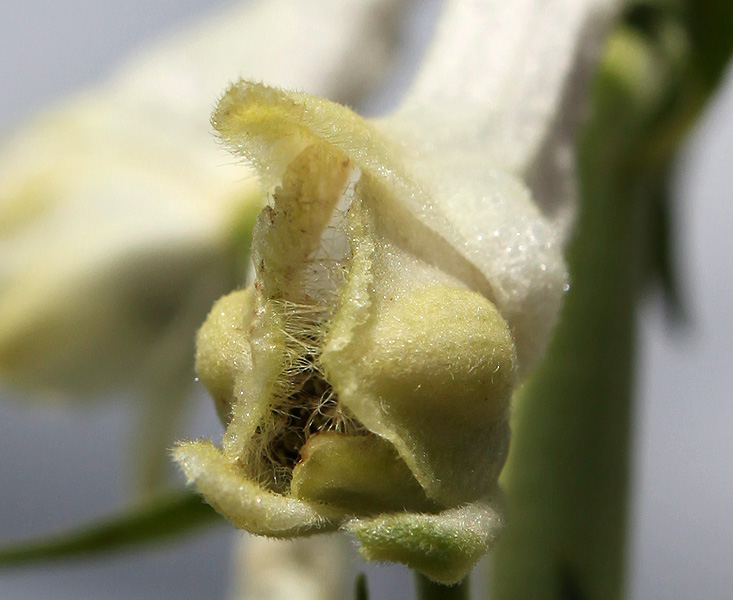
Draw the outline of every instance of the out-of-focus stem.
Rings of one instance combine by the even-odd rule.
[[[633,365],[635,306],[648,267],[654,198],[683,136],[711,90],[699,77],[697,40],[683,12],[667,11],[663,3],[638,3],[629,8],[627,24],[613,35],[593,89],[590,119],[579,142],[580,206],[576,234],[568,253],[572,285],[546,359],[515,399],[514,439],[504,476],[509,508],[508,527],[495,555],[493,600],[615,600],[623,595]],[[699,2],[694,8],[705,13],[716,2]]]
[[[416,574],[416,582],[417,596],[418,600],[468,600],[469,596],[469,581],[468,577],[456,585],[450,586],[443,585],[432,581],[421,574]]]
[[[235,561],[233,588],[230,597],[234,600],[322,600],[339,600],[350,596],[347,591],[351,582],[355,552],[351,540],[342,534],[331,534],[284,540],[278,540],[264,537],[244,536],[240,539]]]

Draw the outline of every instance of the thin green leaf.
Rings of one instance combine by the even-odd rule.
[[[113,517],[50,537],[21,543],[0,549],[0,568],[28,566],[44,561],[86,557],[93,554],[120,550],[173,537],[218,521],[221,517],[209,506],[203,503],[200,497],[187,491],[179,491],[163,495],[140,506],[133,507]]]
[[[669,188],[671,184],[670,177],[667,175],[651,183],[652,188],[649,192],[651,199],[649,230],[649,239],[651,263],[650,267],[651,271],[650,276],[660,285],[668,318],[672,324],[682,324],[686,319],[686,313],[677,270],[677,246],[675,242],[672,221],[671,206],[672,200],[671,193]]]

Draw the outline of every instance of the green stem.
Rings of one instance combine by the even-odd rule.
[[[363,573],[359,573],[356,579],[355,586],[355,600],[369,600],[369,597],[367,584],[366,577]]]
[[[710,90],[698,86],[699,72],[687,45],[678,42],[686,37],[694,45],[688,23],[677,20],[677,13],[650,6],[642,26],[631,22],[613,35],[592,92],[592,112],[579,143],[580,203],[576,234],[567,254],[572,283],[547,358],[515,398],[512,449],[503,477],[509,509],[508,529],[495,552],[493,600],[617,600],[624,590],[626,512],[629,468],[636,303],[648,272],[654,201],[684,133]],[[702,0],[696,5],[698,12],[718,5],[711,0]],[[726,50],[730,53],[732,37],[728,31]]]
[[[610,600],[621,597],[628,466],[631,368],[633,363],[633,306],[637,283],[639,206],[632,202],[627,180],[600,155],[615,142],[606,138],[601,146],[593,134],[595,149],[581,156],[583,199],[577,235],[572,245],[569,258],[573,284],[566,299],[562,317],[547,358],[515,400],[514,440],[505,473],[510,519],[505,536],[496,551],[494,591],[496,600],[548,599],[553,600]],[[621,122],[615,121],[621,131],[627,131]]]
[[[417,596],[418,600],[468,600],[469,596],[469,578],[467,577],[459,583],[452,586],[448,586],[434,582],[419,573],[416,573],[416,580]]]

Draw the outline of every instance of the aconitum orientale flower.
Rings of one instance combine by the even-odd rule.
[[[236,82],[223,96],[211,119],[223,142],[257,170],[267,201],[253,232],[254,283],[218,300],[198,335],[197,369],[227,426],[221,448],[207,441],[181,442],[173,455],[208,502],[237,526],[257,534],[286,537],[342,528],[356,535],[367,559],[400,561],[440,582],[459,581],[491,544],[502,524],[497,480],[508,451],[510,397],[518,381],[542,355],[568,283],[562,252],[572,191],[572,161],[567,159],[576,120],[563,111],[574,111],[599,37],[596,29],[606,21],[610,2],[530,1],[511,3],[453,1],[447,6],[438,38],[415,85],[400,109],[386,119],[370,122],[336,103],[247,81]]]

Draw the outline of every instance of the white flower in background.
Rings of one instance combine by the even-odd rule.
[[[45,114],[6,140],[0,152],[0,375],[8,382],[29,388],[69,393],[107,391],[115,384],[127,386],[145,374],[145,348],[157,345],[189,303],[210,306],[210,299],[196,297],[194,290],[231,287],[241,222],[251,218],[257,183],[213,143],[208,116],[221,90],[239,75],[280,82],[349,103],[358,100],[384,72],[394,40],[394,13],[401,3],[393,0],[328,0],[306,4],[292,0],[266,0],[244,3],[137,56],[103,87],[82,93],[64,107]]]
[[[211,118],[223,142],[257,170],[267,201],[253,232],[254,285],[223,297],[213,308],[198,337],[197,370],[228,427],[220,450],[209,441],[181,442],[174,454],[188,477],[211,504],[237,526],[257,534],[282,538],[341,528],[356,534],[368,559],[401,561],[440,582],[458,582],[491,544],[502,524],[497,480],[509,446],[509,399],[516,383],[542,355],[568,284],[563,252],[574,188],[571,148],[583,90],[611,11],[612,0],[528,0],[516,2],[454,0],[448,3],[438,37],[409,96],[391,117],[370,123],[340,104],[243,80],[228,89]]]
[[[240,75],[281,83],[349,103],[358,103],[385,74],[394,57],[400,15],[410,0],[251,0],[236,5],[137,54],[103,85],[83,92],[20,129],[0,145],[0,382],[32,397],[47,396],[73,399],[102,395],[119,388],[141,397],[139,439],[132,447],[144,487],[157,486],[180,415],[180,405],[193,385],[194,334],[215,300],[243,280],[248,263],[251,228],[262,201],[257,181],[216,144],[209,123],[210,112],[224,88]],[[343,571],[333,563],[329,574],[302,568],[299,575],[319,598],[335,597]],[[258,549],[241,543],[248,560],[236,569],[249,572]],[[244,594],[258,594],[260,579],[241,585]],[[344,548],[330,543],[318,552],[344,555]],[[292,555],[291,549],[270,544],[269,553]]]
[[[386,71],[396,40],[397,13],[407,3],[399,0],[262,0],[240,4],[137,55],[104,85],[85,92],[20,129],[0,146],[0,381],[30,394],[77,398],[122,388],[142,397],[140,461],[144,469],[167,460],[164,450],[171,443],[179,405],[193,381],[194,335],[214,300],[242,281],[247,263],[252,223],[262,204],[254,174],[242,170],[215,142],[207,119],[221,91],[239,75],[280,82],[345,102],[357,102]],[[147,480],[155,480],[157,470],[152,466]]]

